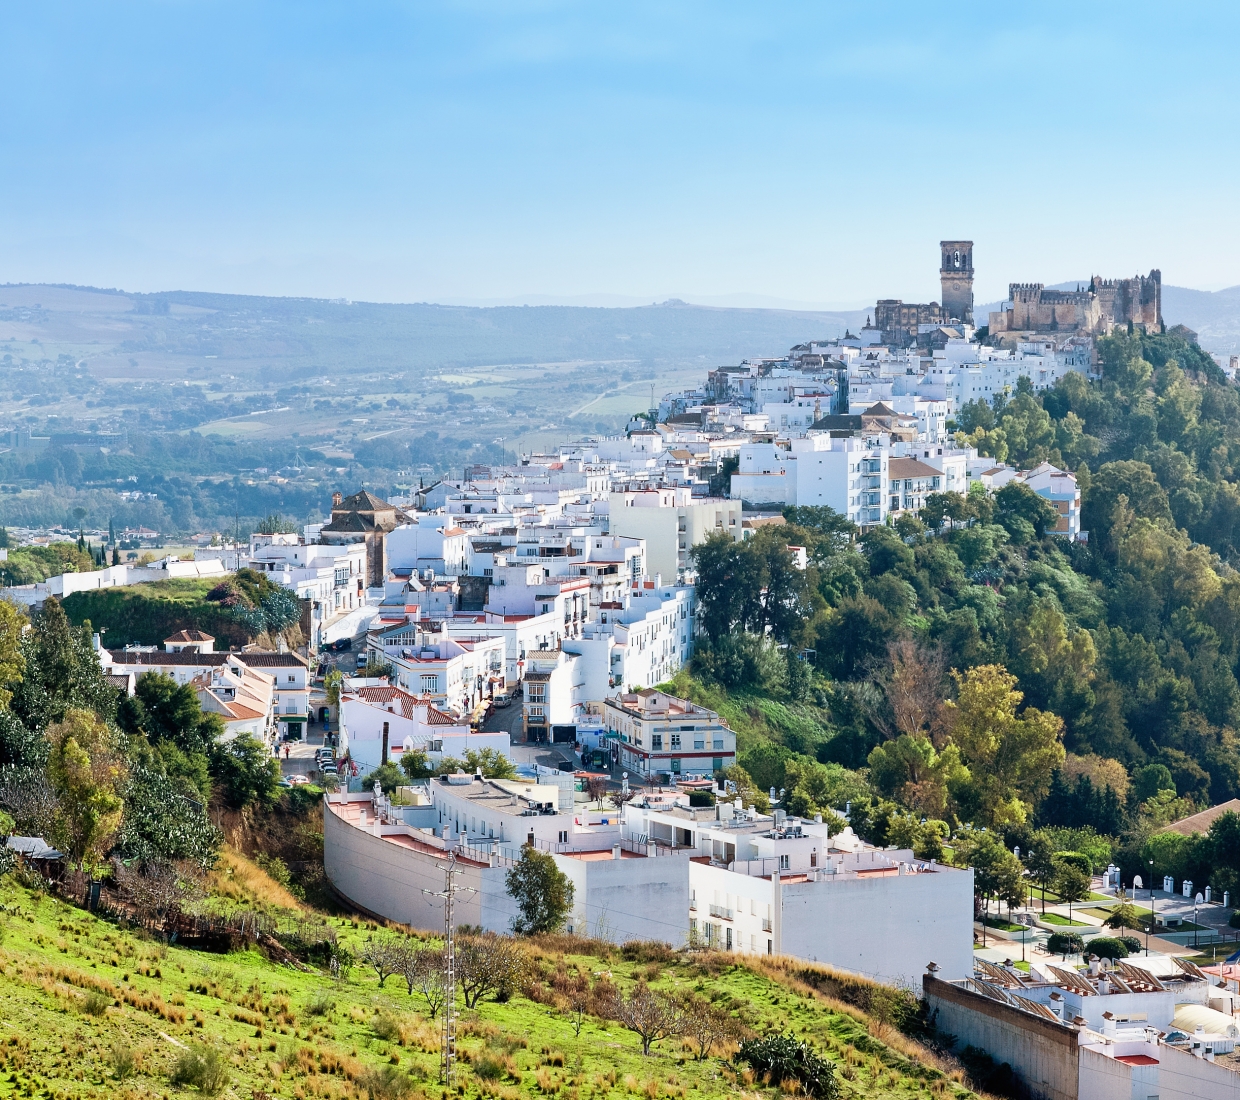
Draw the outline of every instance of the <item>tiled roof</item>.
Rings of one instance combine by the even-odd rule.
[[[940,471],[913,458],[891,458],[889,465],[889,476],[891,480],[897,480],[911,478],[937,477],[942,476]]]
[[[182,630],[164,640],[167,643],[190,643],[212,641],[216,639],[210,635],[195,629],[196,630]]]

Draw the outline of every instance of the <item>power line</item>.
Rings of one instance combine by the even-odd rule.
[[[436,865],[445,872],[445,887],[441,892],[422,891],[429,898],[443,899],[445,920],[444,973],[444,1009],[441,1030],[440,1065],[442,1083],[446,1089],[452,1086],[455,1060],[456,1018],[456,993],[455,948],[453,917],[454,900],[458,889],[454,878],[465,869],[457,866],[456,851],[450,851],[447,862]],[[465,888],[466,892],[473,893],[474,888]]]

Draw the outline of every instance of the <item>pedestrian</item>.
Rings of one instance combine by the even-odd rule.
[[[290,746],[286,744],[284,749],[285,761],[289,760],[290,756],[290,750],[291,752]]]

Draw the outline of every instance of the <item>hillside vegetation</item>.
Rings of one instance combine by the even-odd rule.
[[[1240,395],[1202,351],[1173,336],[1118,336],[1100,341],[1103,378],[1095,383],[1074,372],[1040,395],[1024,384],[1010,400],[964,408],[958,426],[981,451],[1027,466],[1045,460],[1073,467],[1081,485],[1087,542],[1069,544],[1046,533],[1057,517],[1048,503],[1017,483],[993,493],[932,494],[922,511],[862,535],[828,508],[789,508],[786,527],[764,527],[743,545],[718,535],[695,549],[705,644],[674,686],[724,713],[740,734],[740,769],[731,777],[757,801],[785,789],[787,807],[798,813],[852,809],[853,825],[876,844],[895,840],[934,855],[948,836],[978,838],[956,849],[964,858],[997,866],[996,876],[978,875],[980,891],[1019,903],[1025,887],[1011,850],[1019,845],[1030,878],[1071,888],[1070,853],[1086,850],[1096,872],[1117,859],[1128,882],[1155,858],[1157,871],[1240,894],[1239,820],[1227,819],[1198,845],[1173,844],[1155,835],[1162,826],[1197,809],[1240,796],[1240,572]],[[808,547],[809,569],[795,569],[787,545]]]
[[[123,1087],[125,1097],[165,1095],[193,1057],[217,1067],[215,1082],[198,1091],[291,1098],[438,1096],[438,1027],[399,974],[381,982],[360,960],[334,981],[321,966],[274,963],[254,948],[215,954],[168,945],[152,934],[110,923],[9,879],[0,888],[2,943],[0,947],[0,1069],[12,1093],[63,1098],[96,1097]],[[738,1035],[783,1032],[808,1041],[833,1064],[840,1096],[966,1096],[961,1070],[900,1033],[894,1025],[907,1020],[914,1007],[898,994],[786,960],[740,960],[729,956],[674,954],[663,946],[617,949],[592,941],[561,937],[520,942],[529,966],[521,987],[502,1003],[487,997],[461,1016],[459,1084],[464,1095],[670,1098],[780,1095],[779,1082],[765,1083],[748,1066],[727,1060],[737,1043],[724,1041],[705,1054],[686,1037],[656,1042],[645,1057],[639,1036],[596,1009],[607,990],[631,991],[638,984],[695,995],[732,1019]],[[336,917],[323,926],[339,958],[360,957],[375,938],[433,947],[433,943]],[[856,1006],[869,999],[873,1017]]]

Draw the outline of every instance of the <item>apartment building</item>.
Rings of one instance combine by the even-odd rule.
[[[427,697],[439,707],[457,715],[469,714],[482,702],[502,690],[505,683],[505,640],[501,637],[478,635],[454,637],[422,619],[410,619],[372,631],[367,638],[367,651],[393,667],[397,686],[418,695]]]
[[[625,769],[643,779],[661,779],[684,775],[710,776],[734,764],[736,755],[735,735],[717,713],[693,703],[654,689],[612,696],[603,702],[602,713],[613,758]]]
[[[725,533],[737,541],[742,538],[741,521],[742,501],[722,498],[694,498],[689,488],[677,487],[619,491],[608,495],[610,535],[645,540],[647,575],[669,581],[684,579],[692,570],[690,550],[714,533]]]
[[[860,527],[869,527],[885,522],[888,512],[888,493],[890,451],[889,440],[883,436],[856,436],[837,437],[827,433],[814,433],[791,441],[791,452],[796,458],[796,495],[790,502],[800,506],[829,506]]]
[[[940,471],[916,458],[907,457],[901,458],[891,457],[888,466],[888,514],[910,513],[914,514],[924,506],[928,495],[942,491],[943,477]]]
[[[696,941],[721,949],[753,954],[784,954],[836,967],[892,984],[914,983],[932,960],[947,974],[966,977],[972,969],[973,873],[916,859],[910,850],[876,849],[862,842],[848,827],[832,836],[832,824],[789,817],[779,810],[769,817],[724,800],[710,807],[691,807],[682,792],[651,792],[635,798],[624,807],[623,835],[632,842],[690,854],[689,930]]]

